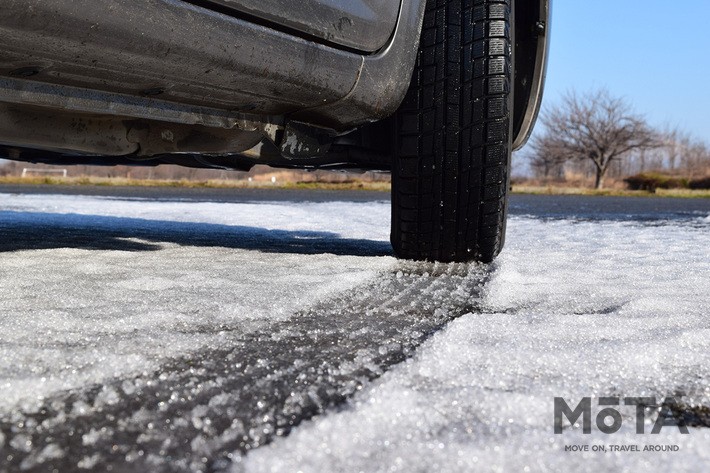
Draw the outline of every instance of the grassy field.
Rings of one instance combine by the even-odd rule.
[[[390,191],[390,183],[385,181],[350,180],[344,181],[300,181],[290,182],[282,181],[274,183],[267,180],[204,180],[200,181],[192,180],[160,180],[138,179],[83,177],[70,177],[66,178],[54,177],[19,177],[5,176],[0,178],[0,184],[41,185],[85,186],[140,186],[202,188],[265,188],[351,190]],[[613,196],[660,197],[693,198],[710,198],[710,190],[668,189],[657,189],[656,192],[623,190],[619,189],[606,189],[598,190],[587,188],[575,187],[514,185],[511,191],[516,194]]]
[[[318,189],[390,191],[390,183],[381,181],[361,181],[357,180],[337,181],[296,181],[292,182],[282,181],[274,183],[267,180],[221,180],[217,179],[207,180],[168,180],[146,179],[109,178],[87,177],[26,177],[2,176],[0,180],[0,184],[35,185],[86,186],[113,186],[136,187],[171,187],[194,188],[269,188],[292,189]]]
[[[512,189],[513,193],[522,194],[553,195],[578,195],[601,196],[623,196],[646,197],[664,197],[687,198],[710,198],[710,190],[672,189],[657,189],[655,192],[617,189],[596,189],[576,187],[536,186],[514,185]]]

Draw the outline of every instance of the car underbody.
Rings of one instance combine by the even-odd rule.
[[[304,1],[302,16],[279,15],[278,2],[149,0],[138,2],[130,0],[5,0],[0,11],[0,37],[3,43],[0,66],[0,158],[51,164],[136,165],[152,166],[167,163],[196,167],[246,170],[259,163],[277,167],[387,169],[391,167],[389,116],[396,110],[408,88],[421,32],[424,0],[402,0],[395,12],[391,2],[366,1],[350,2],[351,14],[319,25],[307,24],[308,7],[326,9],[314,17],[332,19],[336,10],[327,11],[328,2]],[[514,146],[519,147],[526,141],[538,110],[544,74],[548,1],[514,2],[516,21],[515,65]],[[380,22],[365,22],[368,7],[380,6]],[[365,29],[347,29],[355,21]]]

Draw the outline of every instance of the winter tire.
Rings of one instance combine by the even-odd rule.
[[[395,140],[392,175],[392,225],[391,240],[396,254],[401,258],[437,261],[473,261],[490,262],[500,251],[504,242],[512,135],[513,77],[513,37],[511,0],[428,0],[417,61],[409,90],[394,118]]]

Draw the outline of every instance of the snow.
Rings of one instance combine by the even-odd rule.
[[[598,396],[636,397],[641,396],[676,396],[686,404],[710,406],[710,241],[706,216],[688,222],[646,225],[629,222],[584,222],[565,220],[510,219],[506,250],[498,260],[482,297],[482,313],[468,314],[455,321],[419,349],[413,358],[393,369],[349,401],[346,407],[301,426],[296,432],[248,455],[234,467],[235,471],[269,472],[492,471],[552,471],[639,470],[700,471],[710,466],[710,431],[706,428],[690,428],[690,434],[683,436],[675,426],[664,427],[660,434],[636,434],[634,406],[620,407],[624,419],[621,430],[612,436],[595,430],[584,435],[578,427],[553,435],[553,397],[564,397],[572,408],[585,396],[593,397],[592,414],[598,413]],[[678,445],[679,452],[564,452],[564,445]]]
[[[0,194],[0,327],[0,414],[20,403],[25,413],[54,392],[98,383],[102,380],[154,371],[165,358],[227,345],[232,339],[287,318],[325,298],[365,282],[395,262],[390,256],[363,257],[347,255],[347,249],[365,246],[365,252],[385,254],[389,230],[381,224],[388,216],[387,204],[376,204],[363,212],[361,203],[281,204],[164,202],[87,197]],[[289,246],[319,249],[323,254],[311,255],[289,250]]]
[[[65,460],[72,452],[81,451],[70,463],[81,469],[103,469],[107,445],[125,449],[125,462],[165,468],[159,447],[172,432],[150,427],[156,419],[167,419],[176,431],[191,433],[176,448],[189,452],[170,467],[196,471],[247,431],[255,450],[231,453],[234,472],[525,471],[655,470],[702,471],[710,462],[710,429],[691,427],[687,436],[671,425],[655,436],[649,433],[655,414],[649,412],[645,435],[635,434],[635,406],[620,406],[624,421],[620,432],[583,434],[579,426],[568,426],[562,435],[553,434],[553,397],[564,397],[572,407],[584,397],[592,397],[592,414],[597,414],[599,397],[675,396],[685,405],[710,407],[710,210],[678,219],[633,221],[626,217],[601,220],[515,216],[509,222],[506,250],[493,265],[422,265],[398,262],[389,254],[389,206],[388,202],[228,203],[0,194],[0,416],[25,425],[0,435],[0,448],[9,444],[26,469]],[[349,400],[265,445],[275,416],[289,414],[259,398],[259,386],[238,391],[239,379],[205,373],[209,349],[228,354],[217,366],[237,368],[253,347],[255,363],[243,365],[269,391],[288,388],[286,411],[320,403],[319,387],[332,397],[349,396]],[[411,358],[384,371],[376,360],[390,354],[409,353],[432,328],[425,316],[443,323],[464,306],[470,310],[420,345]],[[565,445],[678,445],[678,452],[564,452]],[[42,426],[48,437],[27,436],[44,401],[51,405]],[[79,450],[51,432],[65,423],[76,426]],[[131,407],[113,423],[96,419],[152,394],[154,402]],[[314,307],[341,317],[328,326],[308,328],[325,320],[302,315]],[[194,365],[166,368],[166,360],[195,353]],[[248,334],[271,334],[263,346],[249,345]],[[263,419],[239,419],[234,408],[263,414]],[[299,353],[278,353],[280,340],[290,340]],[[260,399],[255,407],[239,405],[244,394]],[[358,385],[364,371],[380,377]],[[78,390],[77,398],[56,396]]]

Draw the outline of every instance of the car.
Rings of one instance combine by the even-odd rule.
[[[38,163],[153,166],[166,163],[203,168],[247,170],[259,163],[281,168],[382,170],[392,172],[391,240],[396,256],[408,259],[452,262],[493,260],[504,244],[511,152],[523,145],[533,129],[542,96],[549,34],[550,0],[13,0],[0,0],[0,158]]]

